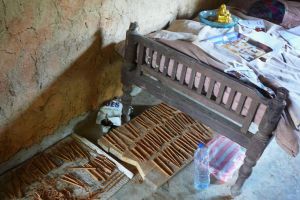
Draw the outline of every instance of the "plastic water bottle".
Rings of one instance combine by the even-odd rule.
[[[210,183],[209,161],[209,153],[208,148],[206,148],[204,144],[200,143],[199,145],[198,143],[198,148],[195,153],[194,156],[195,171],[194,178],[194,186],[196,190],[202,190],[208,188],[208,187]]]

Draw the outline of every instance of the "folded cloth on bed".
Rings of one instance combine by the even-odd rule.
[[[297,88],[299,88],[300,68],[298,68],[300,61],[298,53],[292,49],[286,52],[284,48],[283,56],[288,59],[286,64],[280,55],[270,60],[269,62],[258,65],[254,65],[258,71],[276,85],[287,87],[290,93],[288,105],[288,112],[291,118],[289,122],[285,120],[281,119],[275,133],[277,142],[290,154],[294,156],[298,154],[299,150],[299,137],[300,133],[293,127],[300,128],[300,95],[297,91]],[[163,39],[157,39],[161,42],[186,54],[192,57],[224,71],[228,66],[214,58],[206,52],[203,51],[195,45],[190,42],[175,40],[169,40],[168,36],[172,36],[172,32],[178,30],[178,32],[194,34],[198,35],[198,41],[209,36],[220,35],[220,33],[226,33],[231,31],[242,30],[243,27],[237,26],[233,29],[227,29],[225,30],[212,28],[191,20],[176,20],[166,32],[165,30]],[[281,27],[266,21],[267,33],[271,33],[273,37],[279,37],[278,31]],[[149,36],[156,38],[159,38],[159,32],[155,33]],[[260,121],[261,117],[257,117],[256,121]],[[287,76],[292,76],[292,78],[284,78]],[[290,124],[291,119],[294,123]],[[278,39],[280,40],[285,41],[282,39]]]
[[[299,50],[300,50],[300,36],[299,38],[300,34],[300,26],[298,26],[291,29],[287,30],[282,30],[278,31],[281,36],[286,40],[287,40],[290,45]]]

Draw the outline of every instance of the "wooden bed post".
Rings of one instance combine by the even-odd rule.
[[[130,70],[132,70],[131,66],[132,67],[137,66],[134,64],[136,57],[137,51],[137,42],[133,40],[135,40],[135,35],[138,35],[138,26],[137,22],[133,22],[132,24],[131,22],[129,28],[126,33],[125,48],[125,53],[124,57],[125,61],[125,67],[129,69]]]
[[[132,85],[128,79],[125,75],[126,73],[124,72],[134,70],[136,66],[134,63],[136,58],[137,50],[137,46],[135,41],[134,43],[134,35],[135,35],[139,34],[137,32],[138,26],[136,22],[130,24],[128,31],[126,32],[125,51],[125,55],[124,57],[125,61],[122,67],[122,75],[121,77],[123,85],[123,95],[121,99],[123,104],[122,117],[124,122],[128,122],[130,119],[131,108],[132,98],[130,94],[130,93],[132,89]]]
[[[241,189],[243,185],[246,180],[252,173],[252,169],[256,164],[256,163],[262,154],[272,137],[272,132],[275,130],[282,113],[286,104],[286,100],[288,95],[288,91],[284,88],[277,88],[277,96],[271,101],[265,114],[260,124],[259,125],[258,132],[252,137],[250,142],[247,148],[246,155],[243,165],[240,167],[238,177],[235,184],[231,188],[231,192],[232,196],[237,196],[241,193]]]

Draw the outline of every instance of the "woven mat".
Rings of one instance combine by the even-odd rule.
[[[213,132],[206,126],[197,122],[189,116],[182,112],[166,104],[162,103],[147,110],[137,117],[132,120],[128,123],[111,131],[102,138],[98,140],[99,145],[107,151],[110,152],[120,159],[137,167],[138,170],[143,179],[156,188],[164,183],[193,160],[193,156],[199,142],[206,143],[212,138]]]

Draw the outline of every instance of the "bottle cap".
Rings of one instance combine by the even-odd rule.
[[[205,145],[203,143],[199,143],[198,146],[198,148],[203,148]]]

